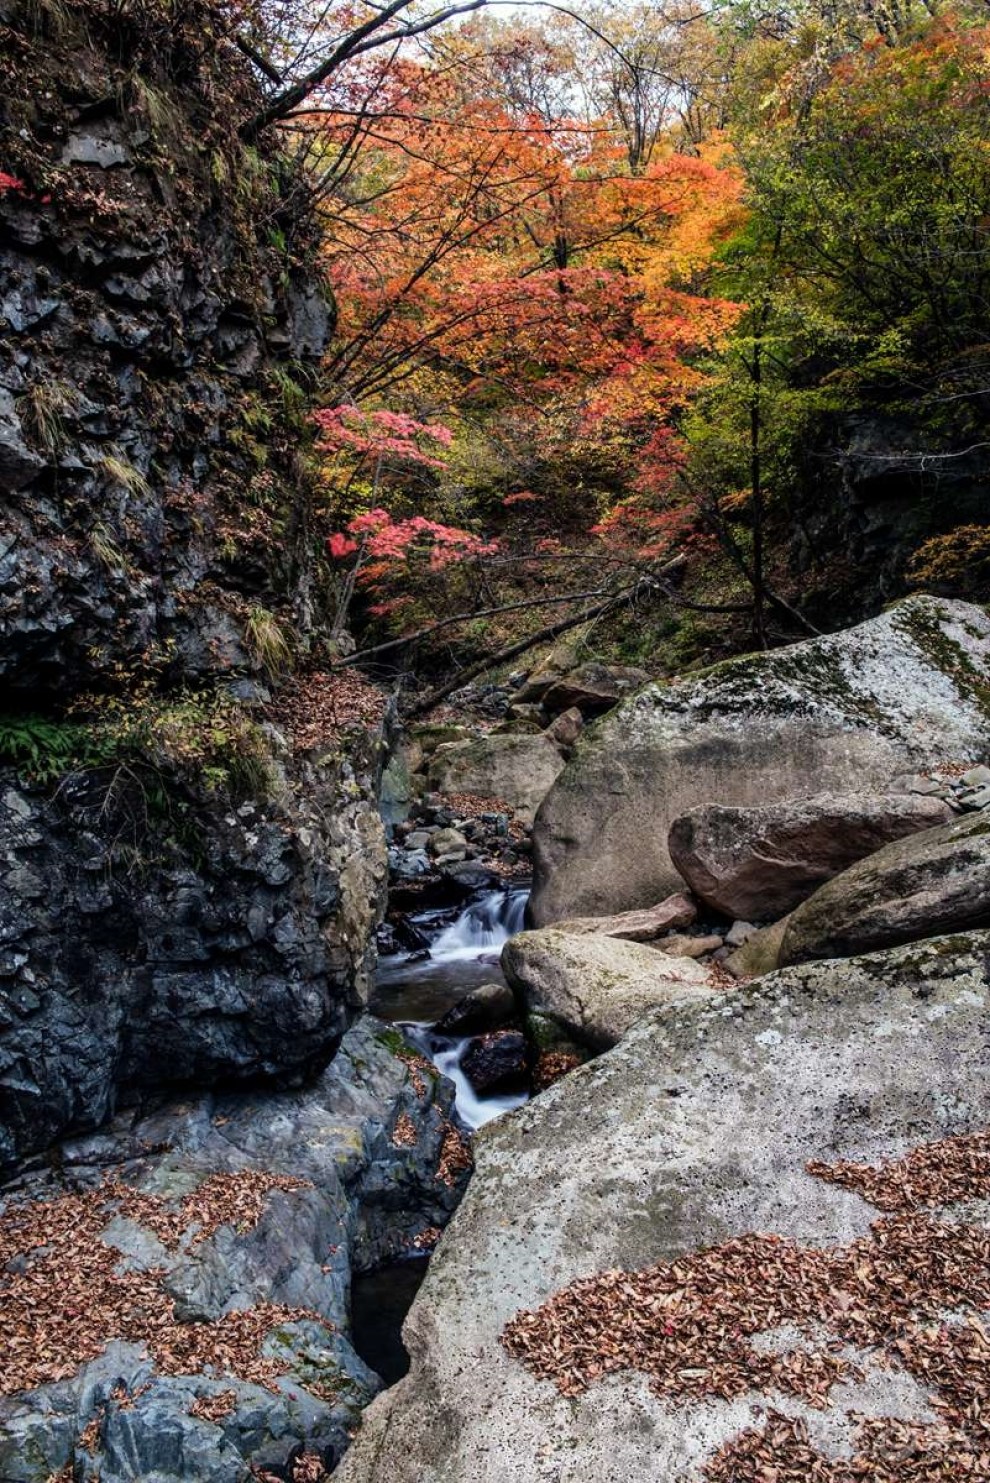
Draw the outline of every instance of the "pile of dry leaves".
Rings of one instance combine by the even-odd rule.
[[[104,1180],[103,1191],[107,1203],[112,1200],[116,1212],[148,1227],[167,1248],[174,1248],[191,1226],[197,1227],[189,1244],[194,1245],[209,1238],[223,1225],[230,1225],[243,1232],[253,1229],[259,1221],[269,1194],[274,1190],[292,1192],[312,1188],[311,1182],[290,1176],[281,1176],[258,1170],[248,1170],[235,1173],[221,1173],[209,1176],[176,1207],[156,1196],[143,1193],[132,1186],[110,1179]]]
[[[532,1090],[535,1095],[547,1089],[582,1064],[580,1057],[574,1053],[562,1051],[546,1051],[541,1053],[537,1060],[532,1073]]]
[[[186,1198],[177,1211],[156,1198],[110,1179],[96,1190],[46,1200],[10,1204],[0,1216],[0,1303],[4,1317],[4,1341],[0,1354],[0,1394],[12,1394],[70,1377],[81,1365],[97,1357],[112,1338],[145,1344],[163,1373],[193,1373],[206,1369],[272,1387],[286,1367],[260,1355],[261,1343],[274,1326],[317,1314],[270,1304],[224,1316],[215,1322],[177,1323],[173,1316],[173,1303],[163,1284],[164,1270],[120,1271],[120,1254],[100,1237],[115,1214],[124,1214],[152,1228],[166,1246],[174,1246],[191,1223],[200,1221],[199,1240],[227,1222],[246,1228],[256,1223],[270,1189],[303,1189],[303,1181],[252,1172],[215,1176]]]
[[[278,695],[269,708],[270,719],[286,734],[295,751],[304,751],[331,744],[345,734],[359,729],[373,731],[381,725],[388,699],[384,692],[351,669],[333,672],[313,671],[298,674]]]
[[[450,1121],[445,1123],[437,1172],[439,1179],[450,1187],[455,1187],[463,1175],[473,1168],[473,1157],[469,1143]]]
[[[929,1210],[990,1192],[990,1135],[983,1133],[928,1145],[879,1168],[849,1164],[809,1166],[809,1172],[858,1191],[892,1214],[874,1223],[869,1235],[838,1249],[807,1248],[777,1236],[754,1234],[639,1272],[612,1271],[575,1283],[533,1312],[519,1313],[502,1335],[507,1350],[569,1397],[579,1394],[603,1374],[632,1369],[648,1374],[657,1393],[673,1398],[735,1397],[752,1390],[787,1394],[824,1409],[836,1381],[861,1376],[847,1354],[850,1345],[902,1366],[924,1387],[940,1420],[936,1427],[887,1420],[864,1422],[859,1431],[859,1453],[846,1463],[829,1460],[810,1446],[799,1422],[772,1413],[767,1424],[731,1441],[705,1470],[710,1483],[851,1483],[868,1478],[880,1483],[947,1483],[950,1478],[990,1480],[990,1339],[978,1315],[990,1306],[990,1231],[934,1217]],[[750,1341],[783,1325],[800,1330],[808,1341],[782,1354],[757,1347]]]

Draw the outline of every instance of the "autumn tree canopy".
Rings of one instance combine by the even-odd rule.
[[[575,621],[603,573],[619,599],[747,622],[761,644],[813,628],[791,566],[800,501],[842,464],[837,448],[855,418],[914,416],[915,441],[888,456],[918,469],[958,455],[986,419],[987,223],[990,219],[988,28],[981,13],[963,6],[790,3],[769,13],[742,0],[704,9],[682,0],[579,5],[341,7],[259,0],[231,8],[239,39],[263,75],[266,107],[244,132],[280,127],[323,220],[323,257],[338,307],[337,335],[326,361],[314,442],[321,477],[321,527],[344,610],[356,603],[392,637],[443,614],[561,603],[573,591]],[[941,540],[965,568],[974,522],[948,507],[928,517],[904,574],[947,569]],[[806,570],[827,587],[829,554],[805,543]],[[474,632],[496,651],[505,634],[497,622]]]

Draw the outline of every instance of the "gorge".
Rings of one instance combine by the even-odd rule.
[[[990,1480],[990,1105],[990,647],[985,332],[990,116],[986,17],[962,5],[899,17],[812,5],[775,17],[627,2],[597,14],[479,18],[473,6],[313,6],[305,0],[0,0],[0,1483],[834,1483]]]

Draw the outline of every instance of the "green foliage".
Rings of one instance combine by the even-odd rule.
[[[81,723],[51,720],[34,714],[0,718],[0,762],[17,767],[31,780],[44,786],[81,767],[94,767],[104,763],[113,753],[112,739],[100,735]]]
[[[309,395],[285,366],[275,365],[270,372],[271,381],[281,400],[285,415],[291,420],[301,419],[309,407]]]
[[[139,783],[153,812],[162,812],[167,799],[183,789],[189,796],[225,794],[236,800],[264,797],[272,790],[270,748],[263,732],[236,703],[223,693],[200,690],[165,697],[150,690],[121,697],[80,698],[70,719],[52,719],[34,715],[0,717],[0,761],[17,768],[29,783],[47,788],[74,772],[121,771]]]
[[[946,18],[917,39],[895,47],[866,48],[836,64],[827,83],[802,110],[739,137],[739,151],[747,173],[752,218],[740,258],[741,286],[752,290],[754,277],[791,311],[793,338],[788,359],[790,378],[821,383],[832,371],[846,371],[844,384],[872,396],[924,374],[943,376],[961,352],[985,340],[986,320],[983,292],[990,256],[986,219],[990,190],[990,76],[985,30]]]
[[[786,521],[791,498],[809,483],[807,449],[823,452],[838,418],[853,412],[890,412],[910,427],[933,468],[940,454],[976,437],[985,417],[987,370],[985,285],[990,275],[990,72],[985,29],[948,16],[894,45],[861,44],[836,62],[837,36],[812,35],[804,63],[795,64],[795,38],[775,48],[764,41],[753,49],[760,107],[737,106],[734,135],[747,180],[748,222],[719,255],[718,290],[749,306],[735,330],[701,369],[707,377],[684,417],[690,486],[746,560],[751,551],[750,533],[761,519]],[[936,580],[937,561],[917,567]]]

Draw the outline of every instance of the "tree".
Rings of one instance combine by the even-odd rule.
[[[250,140],[270,125],[282,123],[315,99],[322,105],[340,85],[342,74],[374,53],[396,54],[398,47],[439,27],[452,18],[481,8],[487,0],[455,0],[423,11],[414,0],[390,0],[380,5],[371,0],[264,0],[230,0],[237,23],[234,38],[258,69],[267,94],[262,107],[241,125],[242,136]]]
[[[685,426],[690,450],[684,478],[759,597],[765,582],[765,538],[768,519],[786,532],[790,499],[810,480],[804,449],[817,448],[822,455],[849,412],[890,413],[911,435],[904,448],[877,455],[893,470],[933,473],[981,442],[990,404],[985,328],[990,264],[990,67],[986,28],[949,14],[898,45],[878,37],[834,62],[809,93],[805,58],[778,67],[771,114],[757,121],[745,113],[735,139],[747,180],[750,221],[723,257],[723,288],[749,307],[719,356]],[[955,512],[947,507],[935,518],[951,526]]]

